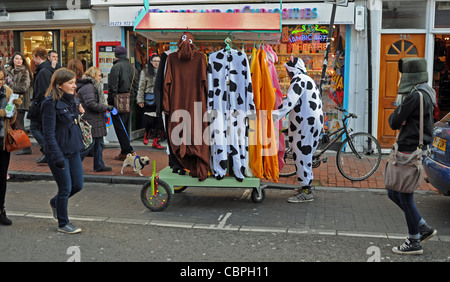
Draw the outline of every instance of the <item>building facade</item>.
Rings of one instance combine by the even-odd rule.
[[[387,119],[394,109],[399,74],[397,68],[398,59],[408,56],[423,56],[428,60],[429,82],[437,92],[439,108],[435,115],[436,119],[446,116],[450,109],[450,89],[448,73],[450,62],[448,54],[450,43],[450,1],[432,0],[351,0],[346,7],[337,7],[333,33],[328,33],[332,4],[320,1],[219,1],[197,0],[149,0],[149,12],[168,13],[206,12],[213,13],[282,13],[281,38],[279,43],[241,37],[233,42],[236,48],[248,51],[257,44],[270,44],[280,58],[277,66],[280,82],[285,91],[289,83],[282,65],[292,55],[301,57],[307,65],[310,75],[319,83],[326,39],[333,38],[323,96],[324,108],[328,130],[339,126],[339,115],[333,106],[341,106],[360,117],[350,124],[354,130],[372,133],[387,151],[394,141],[395,133],[388,126]],[[86,68],[92,65],[101,67],[106,75],[113,59],[113,46],[122,45],[127,48],[129,58],[139,70],[144,68],[150,55],[172,48],[176,45],[174,39],[149,38],[134,31],[133,26],[140,10],[144,9],[143,0],[89,0],[67,1],[25,0],[20,4],[10,0],[0,3],[0,64],[4,65],[16,50],[28,55],[37,45],[56,50],[60,56],[60,62],[64,67],[69,60],[75,58],[83,60]],[[199,35],[195,43],[206,53],[223,47],[223,36],[206,38]],[[133,116],[132,139],[142,134],[139,114]],[[108,134],[108,138],[114,141],[114,134]]]

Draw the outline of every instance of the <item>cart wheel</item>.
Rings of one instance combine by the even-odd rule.
[[[265,197],[265,193],[264,189],[260,189],[260,193],[258,193],[258,189],[256,188],[255,187],[252,191],[251,195],[251,199],[256,203],[262,203],[264,201]]]
[[[154,192],[152,196],[151,181],[146,182],[143,186],[141,192],[141,200],[145,207],[153,211],[161,211],[165,209],[169,205],[172,195],[171,190],[168,184],[160,179],[156,179],[154,187]]]
[[[177,187],[174,187],[174,192],[176,193],[180,193],[187,189],[189,187],[187,186],[181,186]]]

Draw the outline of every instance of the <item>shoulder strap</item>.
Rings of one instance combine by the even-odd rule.
[[[421,91],[418,91],[420,98],[420,122],[419,143],[419,148],[422,148],[423,146],[423,126],[424,128],[423,122],[424,124],[423,119],[424,109],[423,95]]]
[[[129,64],[132,66],[133,70],[133,77],[131,82],[130,93],[131,94],[133,87],[135,76],[135,72],[136,70],[134,66],[132,65],[134,64]]]

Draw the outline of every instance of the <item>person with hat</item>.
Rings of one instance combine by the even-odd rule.
[[[136,70],[127,57],[127,51],[125,47],[121,46],[117,46],[114,52],[117,59],[114,63],[108,76],[108,97],[107,101],[109,105],[114,106],[114,96],[120,93],[130,93],[131,98],[130,100],[131,106],[133,101],[137,94],[139,80],[139,76]],[[135,154],[133,147],[131,145],[130,136],[128,131],[130,127],[130,113],[119,113],[116,115],[111,115],[115,131],[122,151],[113,159],[123,161],[129,153]]]
[[[423,93],[423,141],[424,147],[421,149],[426,153],[426,146],[432,142],[433,130],[434,126],[433,115],[434,108],[436,104],[435,91],[429,86],[428,81],[427,63],[424,58],[412,57],[400,59],[398,67],[401,74],[397,98],[397,107],[389,118],[389,126],[394,130],[402,129],[397,139],[398,151],[407,154],[414,152],[419,146],[420,118],[420,97],[419,92]],[[414,193],[403,193],[388,189],[388,196],[403,212],[405,216],[408,229],[409,236],[402,245],[393,248],[392,251],[397,254],[423,254],[422,244],[435,235],[437,231],[429,226],[421,216],[416,206],[414,199]]]

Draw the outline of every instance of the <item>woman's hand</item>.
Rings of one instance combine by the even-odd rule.
[[[79,104],[78,109],[81,114],[84,114],[85,112],[84,108],[83,108],[82,104]]]
[[[142,109],[144,107],[144,103],[140,103],[138,104]]]

